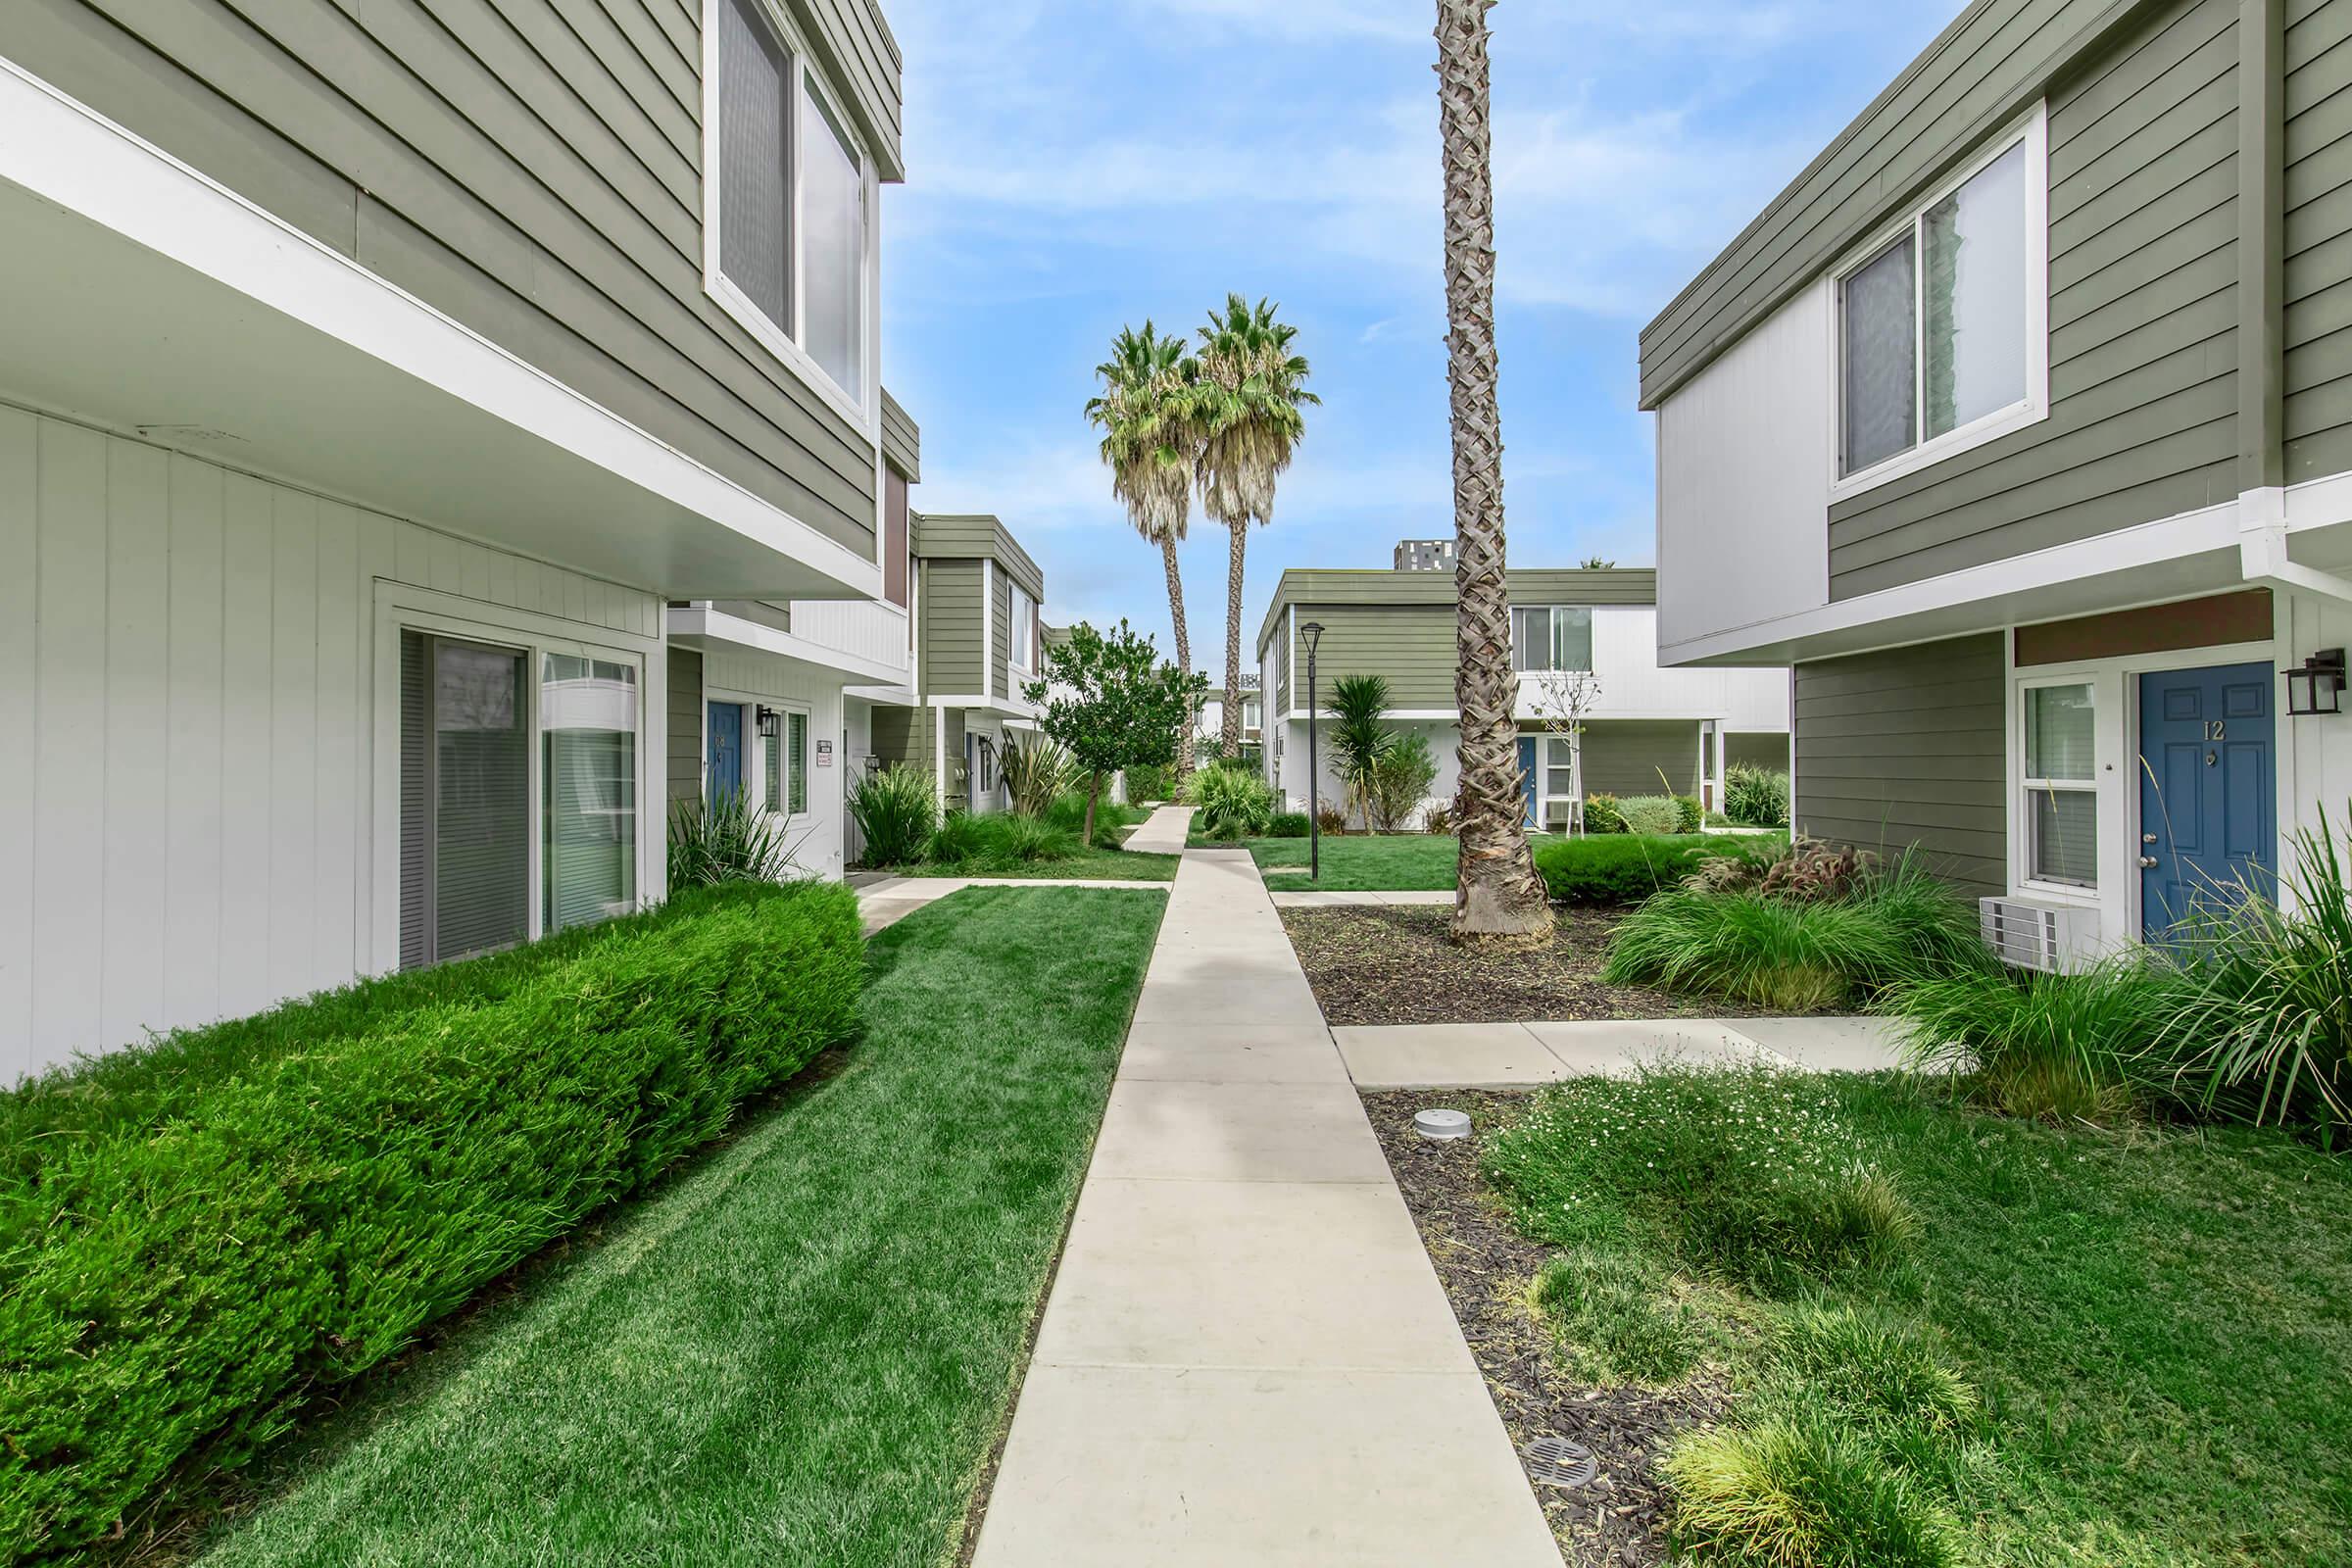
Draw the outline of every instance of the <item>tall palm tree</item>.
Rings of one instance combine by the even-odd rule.
[[[1222,740],[1227,757],[1238,756],[1242,733],[1241,665],[1244,572],[1248,527],[1270,521],[1278,475],[1287,469],[1304,430],[1303,409],[1320,401],[1302,385],[1310,372],[1306,360],[1291,351],[1297,328],[1278,320],[1274,304],[1261,299],[1253,308],[1240,294],[1230,294],[1222,312],[1213,312],[1200,331],[1200,378],[1213,399],[1196,465],[1205,513],[1231,530]]]
[[[1457,939],[1541,933],[1550,929],[1550,907],[1527,840],[1514,712],[1518,684],[1511,666],[1494,304],[1494,245],[1487,11],[1493,0],[1437,0],[1437,20],[1444,178],[1444,225],[1450,415],[1457,550],[1457,705],[1460,738],[1459,853],[1453,932]]]
[[[1101,456],[1111,471],[1113,491],[1139,534],[1161,551],[1177,667],[1190,673],[1192,667],[1177,553],[1189,525],[1193,465],[1200,445],[1203,405],[1199,363],[1186,354],[1182,335],[1159,335],[1149,318],[1140,333],[1124,326],[1113,342],[1111,357],[1095,369],[1102,391],[1087,403],[1086,416],[1102,433]],[[1187,721],[1178,742],[1178,776],[1191,773],[1194,761],[1195,724]]]

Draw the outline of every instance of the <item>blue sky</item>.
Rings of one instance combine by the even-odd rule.
[[[1081,411],[1112,334],[1147,318],[1192,329],[1229,289],[1280,301],[1323,399],[1268,526],[1250,535],[1244,656],[1285,565],[1385,566],[1395,540],[1451,533],[1432,0],[885,0],[906,54],[907,184],[886,188],[883,217],[885,379],[924,431],[918,510],[997,512],[1046,567],[1051,620],[1130,618],[1169,647],[1160,564],[1114,505]],[[1651,418],[1634,409],[1639,328],[1958,11],[1958,0],[1507,0],[1492,12],[1506,517],[1512,563],[1565,564],[1593,553],[1633,565],[1651,561]],[[1227,545],[1224,530],[1197,518],[1181,559],[1196,664],[1221,672]]]

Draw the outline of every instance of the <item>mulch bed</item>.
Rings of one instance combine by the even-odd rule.
[[[1527,1290],[1548,1250],[1515,1231],[1492,1197],[1477,1169],[1479,1136],[1518,1115],[1526,1094],[1446,1091],[1365,1093],[1363,1102],[1514,1446],[1521,1454],[1539,1438],[1554,1435],[1585,1446],[1599,1462],[1594,1480],[1576,1490],[1530,1482],[1570,1568],[1665,1564],[1670,1560],[1663,1535],[1669,1499],[1653,1471],[1661,1448],[1679,1430],[1719,1416],[1725,1404],[1721,1389],[1704,1384],[1677,1389],[1596,1388],[1581,1383],[1553,1360],[1549,1334],[1527,1300]],[[1443,1143],[1422,1139],[1412,1128],[1413,1112],[1435,1104],[1467,1110],[1474,1120],[1472,1138]]]
[[[1754,1011],[1715,999],[1691,999],[1642,987],[1605,985],[1598,978],[1609,939],[1622,909],[1559,906],[1548,944],[1502,943],[1459,948],[1448,938],[1450,907],[1420,906],[1350,906],[1284,908],[1283,921],[1329,1024],[1361,1025],[1740,1015]]]

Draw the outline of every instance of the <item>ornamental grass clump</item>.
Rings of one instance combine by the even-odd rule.
[[[1277,804],[1272,789],[1255,772],[1237,764],[1218,764],[1199,769],[1187,782],[1187,799],[1197,807],[1196,823],[1205,837],[1231,842],[1265,833],[1271,823]]]
[[[1671,1296],[1665,1271],[1652,1260],[1633,1250],[1593,1247],[1559,1252],[1547,1260],[1531,1287],[1531,1300],[1539,1315],[1552,1328],[1559,1356],[1584,1380],[1601,1386],[1624,1384],[1671,1385],[1686,1377],[1698,1361],[1703,1339],[1688,1306]]]
[[[157,1484],[199,1455],[205,1471],[233,1470],[293,1423],[305,1400],[396,1355],[426,1326],[603,1205],[636,1193],[727,1127],[745,1101],[779,1085],[855,1030],[864,960],[856,897],[840,886],[804,883],[701,889],[662,909],[499,958],[442,966],[427,987],[399,975],[119,1054],[89,1073],[58,1072],[0,1099],[8,1151],[0,1187],[0,1559],[70,1552],[111,1531]]]
[[[1012,812],[971,813],[960,811],[951,813],[932,836],[924,858],[935,865],[956,867],[967,874],[985,874],[993,868],[1013,869],[1041,862],[1073,858],[1082,849],[1078,832],[1044,819]]]
[[[872,866],[907,864],[920,859],[940,822],[936,780],[929,771],[893,763],[869,773],[849,790],[848,809],[863,840],[863,862]]]
[[[1790,887],[1788,892],[1686,886],[1662,892],[1629,915],[1617,928],[1603,974],[1609,983],[1653,985],[1677,991],[1723,995],[1751,1004],[1795,1012],[1834,1010],[1866,1004],[1888,987],[1936,975],[1984,970],[1995,962],[1980,939],[1974,907],[1928,873],[1923,863],[1909,854],[1890,866],[1861,868],[1836,890]]]
[[[2178,980],[2142,955],[2120,955],[2074,974],[2040,974],[1990,967],[1930,975],[1895,987],[1887,994],[1888,1010],[1898,1019],[1905,1053],[1917,1067],[1965,1075],[1979,1101],[2009,1115],[2108,1124],[2131,1113],[2131,1065],[2161,1030]]]
[[[1678,1546],[1705,1553],[1706,1560],[1767,1568],[1954,1568],[1968,1560],[1966,1535],[1949,1508],[1908,1471],[1886,1462],[1861,1431],[1827,1412],[1800,1405],[1764,1413],[1752,1421],[1701,1430],[1676,1440],[1660,1466],[1677,1502],[1672,1534]]]
[[[1918,1219],[1887,1177],[1868,1160],[1837,1102],[1819,1081],[1759,1067],[1655,1068],[1629,1080],[1589,1078],[1539,1092],[1527,1117],[1484,1141],[1484,1168],[1524,1229],[1558,1246],[1620,1246],[1629,1234],[1655,1238],[1692,1269],[1776,1292],[1806,1281],[1881,1270],[1903,1253],[1917,1237]]]
[[[1730,823],[1763,827],[1787,827],[1789,821],[1790,774],[1752,763],[1732,763],[1726,768],[1723,810]]]

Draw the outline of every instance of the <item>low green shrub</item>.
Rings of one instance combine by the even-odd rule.
[[[848,809],[863,840],[863,863],[878,866],[911,863],[921,857],[940,821],[936,780],[929,771],[894,763],[868,773],[849,789]]]
[[[1269,819],[1265,835],[1274,838],[1305,838],[1310,836],[1310,820],[1306,813],[1298,811],[1277,811]]]
[[[1380,757],[1370,776],[1365,800],[1374,830],[1385,833],[1404,832],[1438,775],[1439,768],[1427,737],[1415,730],[1397,732]]]
[[[0,1102],[12,1137],[0,1175],[0,1551],[66,1553],[111,1530],[142,1495],[200,1449],[206,1469],[233,1469],[291,1424],[303,1400],[397,1354],[420,1329],[603,1204],[636,1192],[724,1128],[744,1100],[778,1085],[854,1029],[863,962],[855,896],[834,884],[743,885],[684,894],[667,908],[559,939],[547,949],[373,981],[255,1018],[178,1034],[81,1071],[52,1073]]]
[[[1199,770],[1187,781],[1187,799],[1198,808],[1196,821],[1203,836],[1230,842],[1266,833],[1277,805],[1272,789],[1257,773],[1236,766],[1222,765]]]
[[[1690,1431],[1674,1441],[1659,1467],[1676,1498],[1674,1533],[1678,1546],[1706,1552],[1708,1560],[1769,1568],[1954,1568],[1968,1560],[1966,1533],[1948,1508],[1905,1469],[1886,1460],[1863,1433],[1829,1412],[1798,1406],[1773,1410],[1752,1422]]]
[[[1139,804],[1147,802],[1167,802],[1175,800],[1178,794],[1173,768],[1163,765],[1130,767],[1125,770],[1126,795],[1129,802]]]
[[[1676,808],[1677,818],[1675,831],[1679,834],[1697,834],[1702,830],[1706,813],[1701,799],[1692,795],[1678,795],[1673,798]]]
[[[1558,1245],[1618,1245],[1632,1226],[1653,1234],[1690,1266],[1772,1290],[1889,1264],[1916,1239],[1917,1219],[1887,1179],[1864,1159],[1856,1136],[1823,1086],[1760,1067],[1697,1070],[1666,1067],[1626,1080],[1588,1078],[1539,1092],[1527,1117],[1484,1140],[1484,1168],[1523,1228]]]
[[[1678,991],[1723,995],[1749,1004],[1794,1011],[1828,1010],[1865,1004],[1888,987],[1949,973],[1985,969],[1995,961],[1981,940],[1974,906],[1927,873],[1922,862],[1908,855],[1894,864],[1861,875],[1844,898],[1811,901],[1753,891],[1720,892],[1689,887],[1669,888],[1632,912],[1617,926],[1603,973],[1610,983],[1654,985]]]
[[[1665,1273],[1649,1260],[1631,1250],[1590,1248],[1560,1252],[1548,1259],[1533,1283],[1532,1299],[1540,1315],[1548,1323],[1569,1365],[1586,1381],[1603,1386],[1626,1383],[1671,1384],[1688,1375],[1697,1361],[1702,1342],[1687,1308],[1670,1298]]]
[[[933,835],[923,858],[931,863],[956,866],[966,874],[986,874],[991,867],[1015,868],[1038,862],[1072,858],[1082,851],[1078,830],[1016,812],[968,813],[952,812]]]
[[[1733,823],[1751,826],[1788,827],[1789,820],[1790,781],[1788,772],[1750,763],[1733,763],[1726,768],[1724,788],[1724,814]]]
[[[1630,831],[1619,797],[1606,792],[1588,792],[1584,804],[1584,824],[1588,834],[1616,834]]]
[[[1627,834],[1576,837],[1545,837],[1535,842],[1535,863],[1554,902],[1578,904],[1636,904],[1679,883],[1708,860],[1755,854],[1754,841],[1733,837],[1713,838],[1701,835],[1637,836]]]
[[[1625,825],[1625,831],[1636,834],[1658,836],[1675,834],[1684,831],[1682,809],[1675,796],[1627,796],[1617,803],[1617,810]]]

